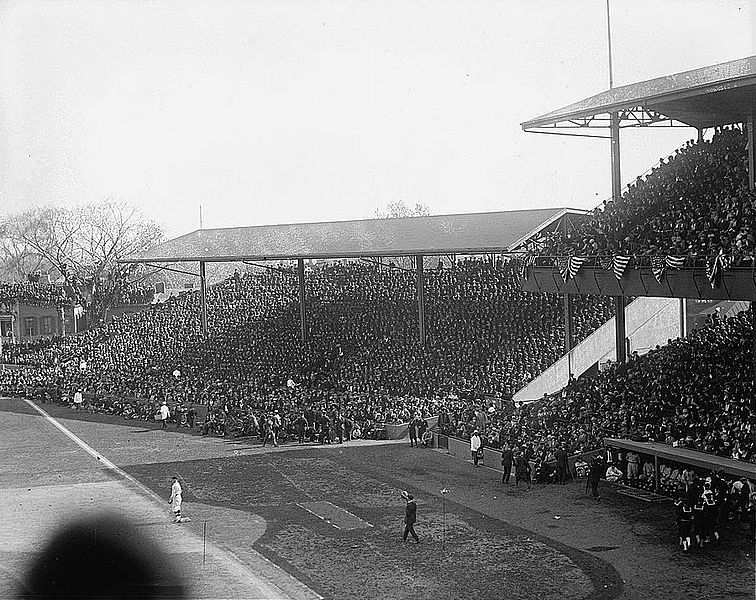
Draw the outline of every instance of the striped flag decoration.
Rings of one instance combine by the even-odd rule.
[[[712,259],[707,262],[706,275],[709,280],[712,290],[716,287],[720,273],[720,268],[719,255]]]
[[[652,256],[651,261],[652,271],[657,282],[660,284],[666,268],[666,262],[664,257],[660,256]]]
[[[556,265],[559,272],[565,282],[566,282],[569,276],[569,259],[566,257],[558,257],[556,260]]]
[[[630,256],[621,255],[617,255],[613,257],[613,269],[615,276],[619,281],[622,277],[631,260]]]
[[[574,279],[578,272],[580,268],[588,259],[585,257],[575,256],[570,257],[568,262],[569,266],[569,275]]]
[[[667,255],[665,259],[665,263],[668,268],[679,269],[683,267],[686,259],[686,257]]]
[[[725,254],[723,250],[720,250],[716,257],[708,262],[706,266],[706,277],[708,277],[712,289],[719,285],[719,281],[722,276],[722,271],[731,268],[734,258]]]
[[[719,283],[723,269],[724,270],[732,266],[733,258],[724,254],[723,250],[720,249],[719,254],[712,260],[708,262],[706,272],[708,279],[713,290]]]

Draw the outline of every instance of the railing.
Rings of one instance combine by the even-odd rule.
[[[589,267],[605,269],[615,256],[631,256],[631,267],[652,268],[652,259],[656,257],[674,256],[685,259],[680,269],[697,269],[706,268],[710,262],[717,258],[717,255],[687,255],[657,254],[653,255],[647,254],[638,255],[618,253],[612,254],[588,255],[579,253],[554,255],[531,255],[529,266],[542,267],[556,267],[559,261],[563,261],[571,256],[578,256],[586,259],[581,268]],[[732,260],[730,268],[756,268],[756,255],[750,254],[727,254],[727,258]]]

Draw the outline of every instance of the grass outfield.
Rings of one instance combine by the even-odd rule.
[[[497,473],[455,459],[442,452],[409,448],[407,444],[370,443],[261,449],[255,444],[201,437],[173,430],[159,431],[154,424],[124,421],[117,417],[73,413],[66,408],[48,405],[43,407],[87,443],[159,495],[168,497],[170,475],[178,474],[184,487],[185,513],[192,518],[191,529],[199,532],[206,522],[209,540],[233,553],[240,561],[252,561],[250,549],[258,552],[326,598],[584,598],[753,598],[753,554],[740,523],[726,530],[723,544],[685,557],[677,551],[673,511],[670,503],[650,505],[606,491],[600,503],[584,496],[581,484],[536,486],[529,493],[502,486]],[[398,491],[407,489],[419,499],[417,531],[423,543],[401,542],[403,507]],[[445,501],[439,490],[449,488]]]

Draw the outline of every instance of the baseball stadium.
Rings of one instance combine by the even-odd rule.
[[[77,279],[74,260],[55,268],[60,279],[0,283],[0,482],[2,535],[0,589],[8,598],[387,599],[604,599],[753,598],[756,507],[756,423],[754,419],[756,262],[756,57],[752,56],[609,89],[520,123],[521,133],[603,138],[611,147],[612,197],[591,210],[560,207],[201,229],[154,244],[135,245],[114,260],[111,274],[150,274],[135,285],[121,285],[114,275]],[[625,137],[668,127],[688,128],[691,139],[625,187],[619,163]]]

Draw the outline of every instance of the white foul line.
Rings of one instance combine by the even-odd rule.
[[[105,457],[100,454],[80,438],[73,433],[46,412],[31,401],[25,398],[21,398],[25,403],[35,410],[54,426],[80,447],[91,456],[102,463],[107,468],[113,470],[116,474],[134,484],[143,492],[162,503],[163,499],[156,493],[138,481],[133,477],[121,469]]]
[[[50,423],[63,433],[91,456],[101,462],[106,467],[136,486],[144,493],[163,504],[163,498],[117,466],[99,453],[42,409],[26,398],[21,398],[24,402],[35,410]],[[218,557],[223,557],[227,561],[233,561],[236,567],[246,573],[250,572],[249,568],[232,552],[215,547],[211,543],[210,548],[212,553]],[[271,598],[277,596],[286,597],[285,593],[273,582],[261,576],[256,576],[256,585],[262,589],[268,583],[268,590],[265,590]],[[323,597],[312,590],[307,586],[294,578],[295,580],[316,598],[322,599]],[[277,569],[283,571],[280,567],[265,557],[258,553],[260,557]],[[274,595],[275,591],[279,593]]]

